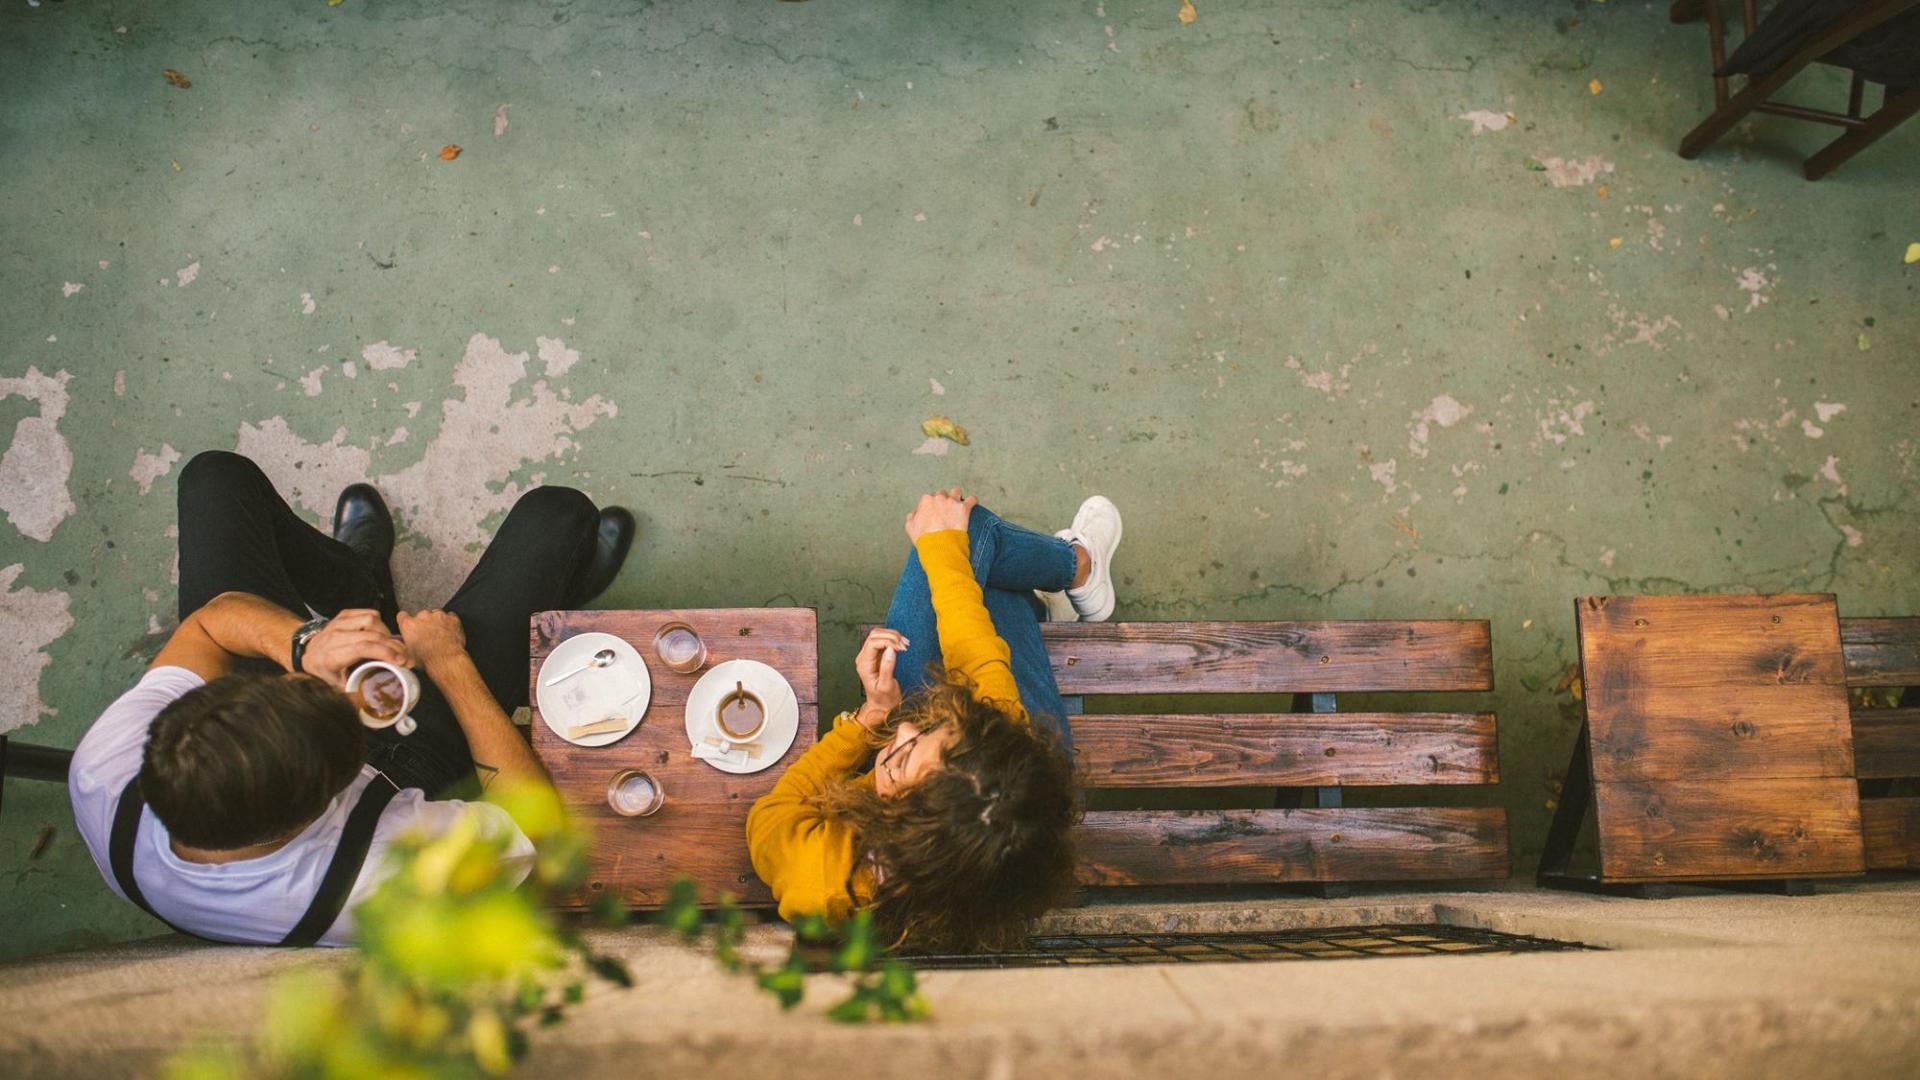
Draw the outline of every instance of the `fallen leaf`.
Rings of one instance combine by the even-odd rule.
[[[1535,159],[1529,158],[1524,160],[1524,166],[1528,171],[1543,172],[1547,171],[1547,166],[1543,163]]]
[[[1597,95],[1601,93],[1603,89],[1603,85],[1599,79],[1594,79],[1589,82],[1588,87],[1590,94]]]
[[[924,421],[921,426],[922,433],[931,438],[943,438],[964,446],[970,444],[966,429],[944,415],[935,415]]]
[[[1619,237],[1614,237],[1609,240],[1610,248],[1617,249],[1623,245],[1623,238]]]
[[[1909,244],[1904,257],[1904,263],[1909,265],[1917,263],[1920,263],[1920,242]]]
[[[188,88],[192,85],[191,80],[178,70],[164,68],[162,73],[167,82],[176,87],[182,89]]]
[[[1596,192],[1596,196],[1601,199],[1606,199],[1609,195],[1609,188],[1606,184],[1597,185]]]
[[[326,0],[327,6],[332,7],[340,6],[345,0]]]
[[[1178,19],[1183,24],[1191,24],[1197,19],[1198,14],[1192,0],[1183,0],[1182,5],[1178,13]]]
[[[451,161],[457,158],[462,152],[462,148],[455,144],[448,144],[441,149],[439,153],[440,158],[445,161]]]
[[[1871,339],[1869,334],[1862,332],[1857,336],[1857,345],[1860,352],[1870,351],[1871,347]]]
[[[177,159],[173,159],[171,162],[172,169],[177,173],[182,171],[181,163]]]

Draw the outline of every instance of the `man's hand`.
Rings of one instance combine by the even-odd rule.
[[[906,517],[905,528],[910,542],[916,542],[923,533],[957,529],[965,532],[971,511],[978,501],[975,497],[964,496],[960,488],[956,487],[946,492],[936,492],[922,496],[914,510]]]
[[[865,702],[856,715],[858,720],[871,731],[902,701],[902,692],[894,674],[897,654],[909,644],[908,640],[896,631],[885,628],[877,628],[869,634],[855,657],[855,668],[865,694]]]
[[[378,612],[370,609],[348,609],[340,612],[310,638],[303,655],[301,666],[304,672],[318,677],[336,688],[344,689],[346,676],[362,661],[377,660],[412,667],[415,659],[405,642],[389,633]]]
[[[448,660],[466,656],[464,631],[459,616],[441,609],[428,609],[415,613],[399,613],[398,620],[402,638],[414,657],[422,666],[430,669]]]

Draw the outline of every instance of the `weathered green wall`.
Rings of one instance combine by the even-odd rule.
[[[1832,589],[1849,613],[1914,612],[1915,271],[1900,256],[1920,235],[1920,129],[1903,131],[1818,185],[1799,179],[1797,161],[1828,132],[1764,118],[1692,164],[1671,149],[1709,104],[1703,29],[1671,27],[1656,4],[1202,3],[1186,27],[1173,0],[1060,3],[369,3],[105,5],[72,1],[0,8],[0,380],[0,432],[19,453],[0,531],[0,728],[67,746],[149,657],[169,621],[173,452],[245,447],[317,513],[348,479],[379,478],[407,520],[402,589],[435,601],[519,484],[564,480],[639,510],[644,535],[610,600],[629,606],[796,603],[820,608],[828,702],[849,701],[852,625],[881,615],[912,493],[961,482],[1016,519],[1055,528],[1087,492],[1110,494],[1128,513],[1120,618],[1484,617],[1495,625],[1504,780],[1520,868],[1530,867],[1573,728],[1552,683],[1572,659],[1571,598],[1606,591]],[[107,893],[74,836],[61,791],[12,782],[0,820],[0,956],[151,930]],[[972,446],[917,457],[919,421],[938,411],[968,426]],[[1815,72],[1803,97],[1843,96],[1836,74]]]

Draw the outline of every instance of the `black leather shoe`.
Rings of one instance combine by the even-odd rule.
[[[395,544],[395,530],[392,515],[383,498],[371,484],[357,483],[343,489],[336,506],[332,532],[335,539],[345,544],[366,563],[381,591],[382,609],[390,606],[395,595],[390,563]]]
[[[594,551],[588,562],[577,574],[566,601],[568,608],[581,608],[604,592],[616,577],[629,552],[637,530],[636,522],[630,511],[620,507],[605,507],[598,512],[597,539]]]

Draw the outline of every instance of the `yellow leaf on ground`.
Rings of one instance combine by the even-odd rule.
[[[1920,242],[1910,243],[1905,253],[1904,260],[1905,264],[1910,264],[1920,263]]]
[[[1617,249],[1623,245],[1623,238],[1619,237],[1614,237],[1609,240],[1609,244],[1611,248]]]
[[[185,89],[191,86],[191,80],[178,70],[172,69],[163,69],[163,77],[172,85],[181,89]]]
[[[1178,13],[1178,19],[1183,24],[1191,24],[1197,19],[1198,14],[1192,0],[1183,0],[1182,5]]]
[[[344,2],[344,0],[326,0],[327,6],[332,7],[338,6]]]
[[[448,144],[440,150],[439,155],[442,160],[451,161],[457,158],[462,153],[462,148],[455,144]]]
[[[935,415],[924,421],[921,426],[922,433],[931,438],[944,438],[960,445],[970,445],[966,429],[944,415]]]
[[[1601,184],[1596,187],[1596,196],[1601,199],[1606,199],[1609,195],[1609,185]]]
[[[1588,87],[1590,94],[1597,95],[1601,93],[1603,89],[1603,85],[1599,79],[1594,79],[1589,82]]]
[[[1870,335],[1864,332],[1859,332],[1857,339],[1857,345],[1859,350],[1863,352],[1871,350],[1871,340]]]

